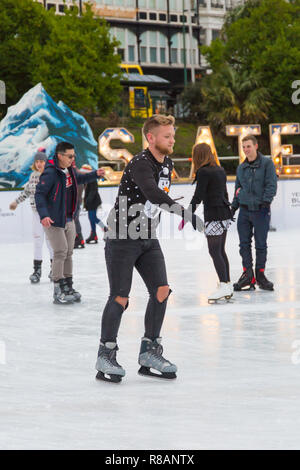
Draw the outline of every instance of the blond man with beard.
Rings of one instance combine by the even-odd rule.
[[[116,382],[120,382],[126,372],[116,361],[117,337],[123,312],[127,309],[132,280],[133,269],[136,268],[143,280],[149,292],[149,299],[145,315],[145,333],[142,339],[139,360],[141,375],[153,375],[169,379],[175,378],[177,369],[175,365],[163,358],[160,333],[164,318],[168,298],[171,292],[168,284],[164,257],[156,233],[162,209],[182,216],[198,230],[203,232],[203,221],[191,212],[186,210],[169,197],[169,192],[173,163],[168,155],[172,154],[175,141],[175,119],[171,116],[155,115],[146,120],[142,130],[150,147],[135,156],[127,166],[121,180],[115,204],[108,217],[108,229],[105,245],[105,255],[110,286],[110,293],[102,315],[101,336],[96,366],[98,379]],[[150,372],[150,368],[157,370],[158,374]]]

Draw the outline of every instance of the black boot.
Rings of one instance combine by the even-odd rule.
[[[234,291],[249,290],[254,290],[255,288],[255,283],[256,281],[254,275],[253,269],[251,268],[245,269],[247,268],[243,268],[243,273],[237,282],[233,284],[233,287]]]
[[[34,260],[34,271],[32,275],[31,275],[29,279],[30,279],[31,283],[36,283],[40,282],[41,274],[41,268],[42,260]]]
[[[81,233],[79,234],[77,234],[75,239],[74,248],[75,249],[79,248],[83,248],[85,247],[85,243],[82,235]]]
[[[72,277],[67,277],[69,278],[65,278],[67,289],[68,294],[72,296],[73,296],[75,302],[80,302],[81,300],[81,294],[73,288],[73,282]]]
[[[266,290],[272,291],[274,290],[274,286],[272,282],[269,281],[266,277],[264,273],[264,269],[256,269],[256,280],[258,285],[261,289]]]
[[[87,245],[88,244],[90,244],[94,243],[94,244],[98,243],[98,238],[96,232],[92,231],[90,235],[86,240]]]

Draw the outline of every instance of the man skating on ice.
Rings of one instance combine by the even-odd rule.
[[[260,288],[267,290],[273,290],[273,283],[268,280],[264,274],[267,256],[267,238],[270,222],[270,206],[273,199],[276,194],[277,186],[277,177],[273,160],[264,156],[258,151],[258,145],[255,136],[248,135],[242,139],[243,150],[246,156],[245,161],[238,166],[236,177],[235,193],[232,205],[233,214],[240,207],[237,225],[240,243],[240,254],[242,258],[243,268],[243,273],[239,280],[233,286],[235,291],[239,291],[244,288],[254,289],[256,281]],[[253,235],[255,240],[256,259],[255,276],[253,270],[252,250],[251,246]]]
[[[68,142],[61,142],[57,145],[54,157],[48,159],[45,169],[41,176],[35,192],[35,200],[40,219],[53,250],[52,273],[52,277],[54,284],[54,303],[59,304],[67,304],[80,301],[82,295],[73,288],[73,268],[72,257],[76,232],[74,218],[77,205],[77,186],[95,180],[104,174],[104,170],[99,169],[86,174],[81,174],[73,167],[75,159],[75,153],[74,146]]]
[[[175,140],[174,120],[172,116],[155,115],[145,121],[143,131],[150,147],[136,155],[127,166],[121,180],[115,205],[108,217],[108,229],[105,245],[105,255],[110,288],[110,294],[102,315],[101,336],[96,366],[98,379],[119,382],[125,374],[125,370],[117,363],[116,357],[118,332],[122,316],[128,305],[134,267],[137,269],[148,289],[149,299],[145,315],[145,333],[142,339],[139,357],[140,368],[139,373],[145,375],[154,375],[149,369],[155,369],[162,378],[175,378],[177,369],[175,365],[163,358],[160,333],[163,322],[170,290],[167,279],[164,257],[155,231],[160,219],[161,209],[180,215],[193,224],[195,229],[203,232],[203,222],[196,216],[175,202],[168,196],[173,166],[172,160],[166,155],[172,154]]]

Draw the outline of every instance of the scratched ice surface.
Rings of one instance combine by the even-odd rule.
[[[277,231],[269,234],[269,258],[267,275],[275,284],[275,292],[260,291],[236,293],[234,302],[226,305],[207,305],[207,295],[215,288],[216,276],[205,245],[201,248],[201,235],[199,244],[180,240],[162,240],[172,291],[162,333],[165,356],[178,365],[178,379],[169,382],[138,376],[137,358],[140,339],[143,334],[143,317],[147,299],[146,291],[138,275],[134,276],[129,309],[125,312],[119,335],[119,361],[126,370],[126,376],[120,385],[95,381],[95,364],[100,324],[100,315],[106,300],[108,289],[103,253],[103,242],[74,253],[76,287],[84,296],[81,304],[65,307],[52,304],[52,287],[47,277],[49,268],[46,251],[41,285],[30,285],[28,278],[32,269],[32,244],[0,244],[1,273],[0,279],[0,449],[299,449],[300,331],[300,247],[298,231]],[[241,272],[237,235],[234,227],[229,233],[227,249],[231,264],[232,279],[236,280]]]

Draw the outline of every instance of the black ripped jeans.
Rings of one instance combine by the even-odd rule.
[[[141,276],[147,288],[150,295],[145,316],[145,332],[144,336],[152,340],[159,337],[167,305],[167,299],[162,302],[158,302],[157,295],[158,287],[168,285],[165,263],[164,257],[158,239],[136,240],[127,239],[125,240],[115,240],[107,239],[105,243],[105,256],[110,287],[110,294],[102,315],[101,334],[101,343],[116,342],[124,307],[114,300],[118,296],[128,298],[131,289],[133,270],[135,267]]]

